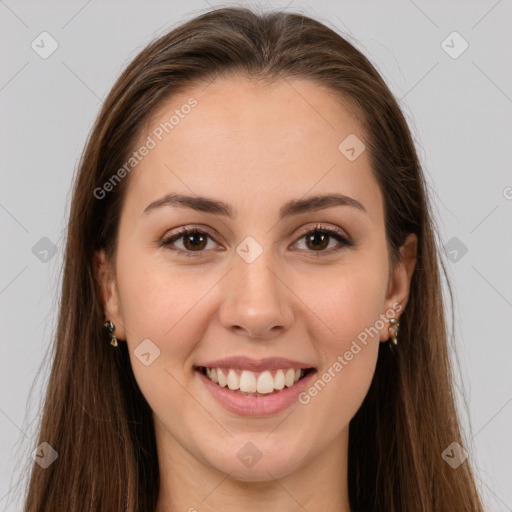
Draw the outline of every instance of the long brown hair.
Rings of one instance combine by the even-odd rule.
[[[429,202],[429,193],[409,128],[396,100],[375,68],[362,53],[330,27],[301,14],[278,12],[258,13],[247,8],[215,9],[188,21],[148,45],[125,69],[105,100],[82,155],[74,185],[66,243],[59,312],[51,368],[37,443],[48,442],[58,453],[58,459],[45,469],[33,462],[24,508],[25,512],[100,510],[104,512],[134,511],[147,512],[155,509],[159,486],[159,471],[151,410],[135,382],[125,342],[113,351],[104,333],[104,311],[93,262],[93,251],[104,247],[110,260],[114,263],[120,214],[129,175],[118,183],[103,200],[93,194],[127,161],[143,125],[168,96],[185,90],[188,86],[231,74],[248,76],[256,80],[307,79],[328,88],[355,109],[365,133],[372,168],[384,198],[386,232],[392,264],[399,260],[399,248],[409,232],[418,235],[418,261],[411,283],[409,302],[402,315],[398,347],[391,352],[386,343],[380,343],[376,372],[364,402],[349,425],[349,499],[353,512],[385,511],[398,512],[483,511],[469,459],[456,468],[445,462],[442,452],[455,441],[465,447],[453,394],[454,384],[449,348],[450,337],[444,312],[441,273],[447,274],[439,250],[439,237]]]

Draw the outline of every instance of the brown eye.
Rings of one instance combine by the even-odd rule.
[[[187,256],[194,255],[189,253],[201,253],[207,247],[208,239],[213,240],[209,234],[196,228],[181,228],[178,233],[172,235],[161,242],[163,246],[167,246],[171,249],[180,254],[185,253]],[[175,246],[175,242],[182,240],[183,247]]]
[[[183,236],[184,245],[187,250],[201,250],[205,248],[206,244],[207,237],[202,234],[198,232],[194,232]]]
[[[321,250],[325,249],[328,245],[329,239],[330,239],[330,235],[318,232],[313,233],[306,236],[306,244],[308,248],[316,250],[317,249]]]
[[[298,241],[305,240],[305,251],[313,256],[318,256],[334,254],[345,247],[353,246],[355,244],[340,230],[320,226],[316,226],[308,230],[304,231]],[[181,228],[178,232],[165,239],[161,242],[162,245],[168,247],[179,255],[194,256],[200,256],[208,247],[208,241],[211,240],[214,248],[217,246],[213,237],[203,230],[196,228]],[[175,244],[182,240],[182,247]],[[335,243],[331,245],[333,241],[338,241],[337,248]]]
[[[337,252],[345,247],[353,246],[355,244],[340,230],[320,226],[316,226],[313,228],[302,232],[302,235],[299,241],[303,239],[305,240],[306,251],[310,253],[314,256],[329,255]],[[329,247],[331,241],[338,241],[337,248],[335,243]]]

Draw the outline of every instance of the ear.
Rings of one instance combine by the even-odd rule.
[[[105,321],[111,320],[115,327],[115,335],[120,340],[126,340],[124,324],[116,280],[112,267],[106,256],[104,249],[94,252],[94,266],[95,276],[99,286],[101,295],[102,303],[105,314]]]
[[[408,301],[412,276],[417,262],[417,250],[418,240],[416,234],[412,233],[406,237],[404,244],[400,248],[400,259],[391,273],[388,285],[388,289],[385,304],[387,313],[386,318],[394,317],[399,318],[406,306]],[[385,326],[381,330],[380,337],[381,341],[385,341],[389,340],[389,322],[385,322]],[[395,315],[390,315],[390,310],[395,310]]]

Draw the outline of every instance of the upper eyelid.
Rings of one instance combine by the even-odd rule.
[[[319,223],[315,223],[314,225],[310,225],[300,229],[297,236],[303,236],[312,231],[326,231],[335,233],[348,239],[351,239],[347,232],[341,228],[328,225],[322,225]]]

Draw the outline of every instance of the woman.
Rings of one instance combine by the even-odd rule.
[[[222,8],[197,17],[150,44],[128,66],[107,97],[84,152],[76,180],[70,218],[55,353],[25,511],[67,510],[136,511],[299,510],[435,512],[446,510],[482,511],[454,404],[440,276],[441,263],[427,191],[410,132],[394,97],[369,61],[348,42],[323,24],[302,15],[284,13],[257,14],[245,8]]]

